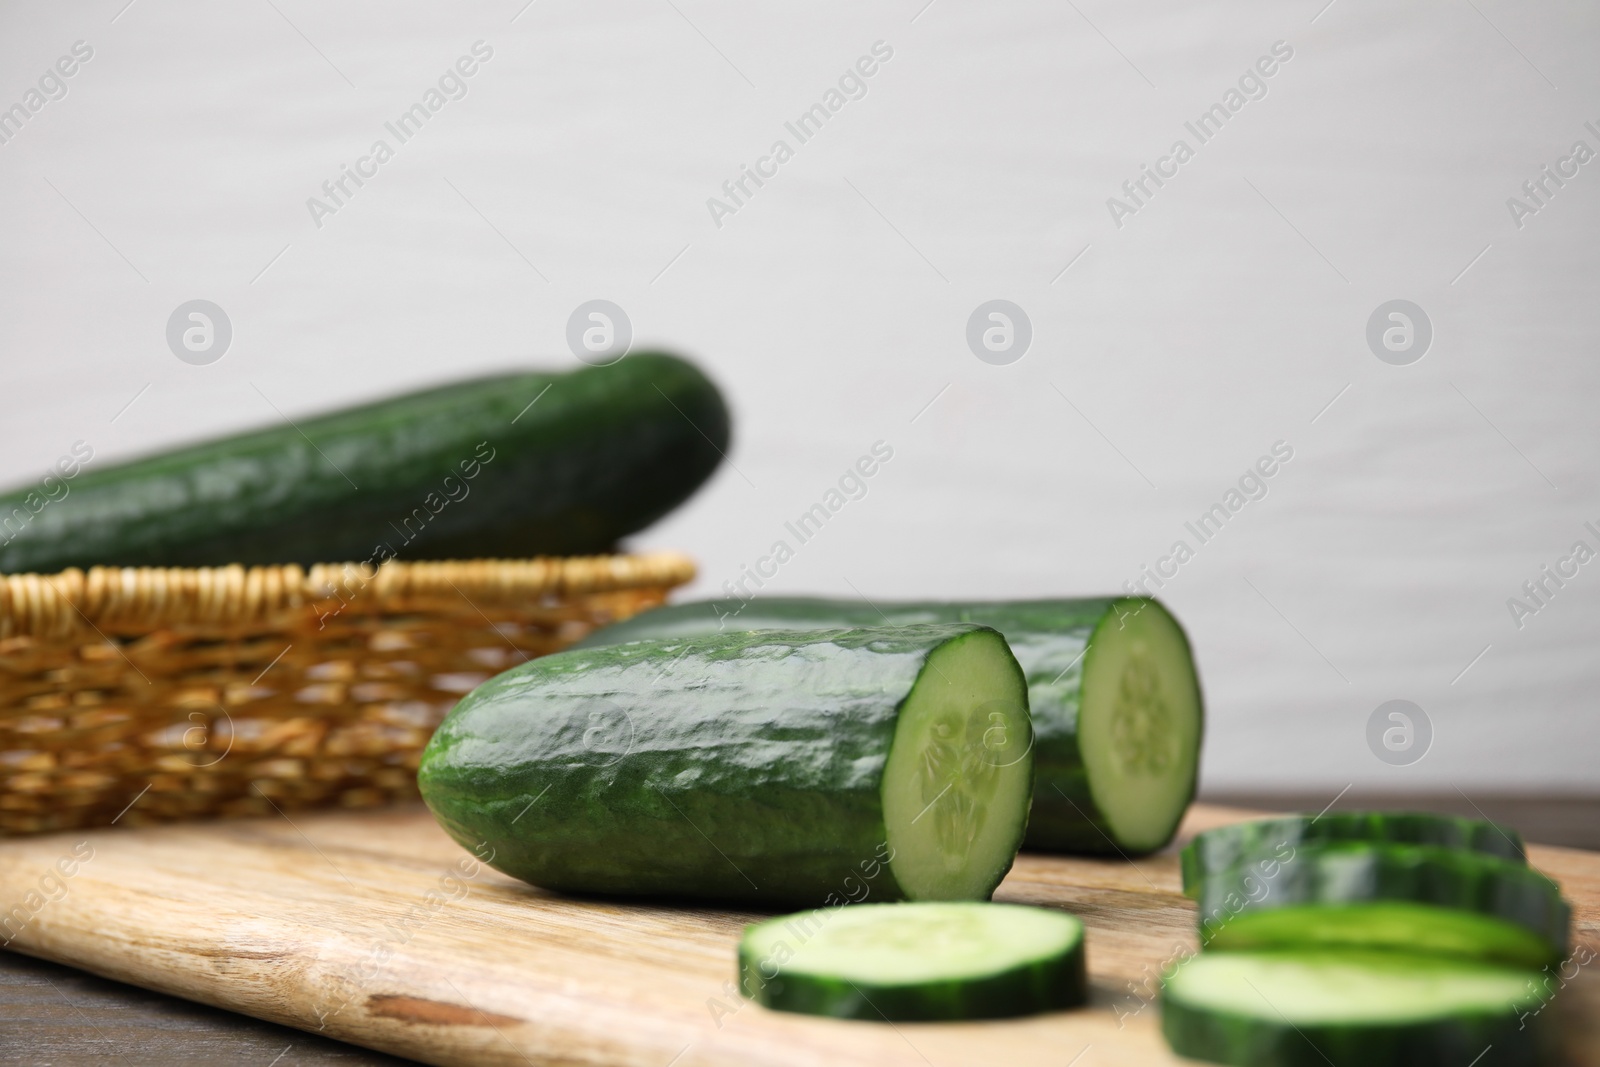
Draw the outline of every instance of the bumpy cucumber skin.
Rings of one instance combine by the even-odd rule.
[[[1163,992],[1161,1030],[1174,1051],[1181,1056],[1241,1067],[1396,1067],[1532,1067],[1549,1062],[1556,1042],[1548,1025],[1535,1018],[1525,1025],[1513,1009],[1503,1013],[1473,1013],[1384,1025],[1294,1023],[1222,1013],[1185,1004],[1171,993],[1170,986]]]
[[[1077,720],[1084,669],[1091,653],[1084,654],[1099,626],[1116,626],[1122,614],[1152,609],[1169,615],[1158,601],[1133,598],[1094,598],[997,602],[875,602],[803,597],[757,597],[751,600],[697,601],[655,609],[588,635],[578,647],[596,647],[644,638],[708,634],[730,630],[825,628],[925,622],[969,622],[993,627],[1004,633],[1027,678],[1035,738],[1035,781],[1033,806],[1025,847],[1037,850],[1096,855],[1133,855],[1162,848],[1175,832],[1195,788],[1173,815],[1171,827],[1159,845],[1137,849],[1117,840],[1094,800],[1077,739]],[[1190,769],[1191,783],[1197,783],[1198,744]]]
[[[1526,863],[1524,842],[1515,830],[1486,821],[1416,812],[1347,812],[1317,816],[1299,815],[1237,824],[1199,833],[1180,853],[1184,894],[1194,898],[1207,874],[1228,869],[1252,858],[1270,857],[1284,846],[1294,847],[1342,841],[1432,845],[1490,855],[1518,863]]]
[[[506,874],[557,891],[819,906],[850,900],[893,901],[907,896],[892,874],[880,789],[901,706],[933,652],[951,640],[1003,640],[987,627],[938,625],[855,631],[733,633],[689,640],[662,640],[559,653],[528,662],[485,683],[462,700],[438,729],[424,752],[418,781],[424,799],[447,832]],[[1014,820],[1016,838],[1007,855],[1020,847],[1028,815],[1024,804],[1015,812],[990,811],[989,818]],[[986,899],[1010,867],[1009,858],[982,895]]]
[[[385,543],[402,558],[473,558],[609,552],[620,537],[645,527],[685,499],[711,474],[729,445],[729,414],[715,386],[694,366],[671,355],[638,352],[608,367],[586,367],[560,374],[522,373],[462,382],[273,427],[111,467],[90,467],[68,483],[68,496],[43,507],[0,548],[0,572],[49,572],[96,565],[169,566],[366,561]],[[0,497],[0,516],[11,516],[34,490],[24,489]],[[474,479],[463,478],[463,462],[479,470]]]
[[[1201,942],[1211,948],[1262,948],[1243,937],[1236,917],[1250,912],[1311,905],[1332,906],[1387,902],[1406,902],[1462,911],[1506,923],[1531,933],[1543,948],[1538,958],[1500,957],[1504,962],[1536,967],[1561,960],[1567,953],[1571,913],[1555,882],[1526,866],[1504,859],[1433,846],[1340,842],[1299,848],[1268,878],[1250,863],[1210,874],[1202,883],[1197,897]],[[1260,900],[1251,898],[1261,884],[1267,888]]]
[[[740,988],[744,995],[770,1009],[838,1018],[874,1021],[951,1021],[1015,1017],[1071,1008],[1087,1003],[1088,991],[1084,937],[1069,952],[1053,958],[1037,960],[982,977],[945,980],[914,984],[882,985],[777,969],[776,976],[767,976],[774,967],[742,940],[739,951]]]

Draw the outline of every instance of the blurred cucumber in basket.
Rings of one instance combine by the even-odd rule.
[[[694,365],[665,353],[636,353],[612,365],[554,373],[514,373],[455,382],[319,416],[275,420],[268,427],[110,466],[90,464],[46,493],[34,486],[0,496],[0,573],[45,572],[98,565],[182,567],[407,559],[475,558],[589,554],[611,552],[619,538],[647,526],[690,496],[715,470],[729,444],[730,416],[716,386]]]

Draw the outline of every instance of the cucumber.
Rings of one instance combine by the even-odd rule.
[[[1295,846],[1344,841],[1432,845],[1485,854],[1525,864],[1525,847],[1518,832],[1487,821],[1417,812],[1350,812],[1316,816],[1298,815],[1240,823],[1199,833],[1180,853],[1184,894],[1195,898],[1206,875],[1235,866],[1248,859],[1263,859]]]
[[[890,1021],[948,1021],[1018,1016],[1075,1007],[1088,999],[1082,922],[1065,912],[1035,907],[986,903],[889,903],[811,910],[746,927],[739,949],[740,988],[746,996],[772,1009],[841,1018]]]
[[[1186,1057],[1245,1067],[1521,1067],[1548,1061],[1555,1037],[1536,1014],[1544,996],[1528,972],[1517,968],[1399,952],[1319,949],[1303,951],[1206,953],[1190,958],[1165,980],[1162,996],[1162,1030],[1174,1052]]]
[[[46,504],[33,489],[0,497],[0,572],[51,571],[96,565],[165,566],[373,561],[397,555],[415,559],[505,557],[610,552],[619,538],[651,523],[689,496],[714,470],[728,446],[729,415],[715,386],[694,366],[668,354],[640,353],[605,367],[583,367],[568,373],[522,373],[470,380],[235,436],[111,467],[92,468],[61,484],[66,495]]]
[[[1201,884],[1198,897],[1201,941],[1210,950],[1316,945],[1369,947],[1433,953],[1540,967],[1565,957],[1571,913],[1555,882],[1524,865],[1496,857],[1432,846],[1343,842],[1295,848],[1287,859],[1250,862],[1208,875]]]
[[[1189,645],[1182,628],[1159,602],[1136,597],[1002,602],[877,602],[798,597],[758,597],[747,600],[700,601],[656,609],[591,634],[579,646],[595,647],[646,638],[693,636],[736,629],[805,629],[955,621],[991,626],[1004,633],[1027,677],[1036,744],[1035,793],[1026,846],[1033,849],[1079,853],[1135,855],[1153,851],[1168,844],[1195,792],[1203,714],[1202,699]]]
[[[558,891],[818,905],[861,900],[986,900],[1009,868],[1024,835],[1033,778],[1025,680],[1003,638],[993,629],[957,624],[842,631],[761,631],[563,652],[530,661],[492,679],[466,696],[442,723],[424,752],[418,780],[424,799],[447,831],[464,846],[493,849],[492,866],[531,883]]]

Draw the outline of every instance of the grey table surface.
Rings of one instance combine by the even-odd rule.
[[[47,1067],[110,1063],[180,1067],[221,1063],[275,1067],[384,1067],[411,1062],[289,1028],[142,989],[15,953],[0,952],[0,1063]],[[1600,798],[1532,798],[1441,796],[1422,798],[1367,795],[1340,798],[1339,809],[1382,808],[1433,810],[1489,817],[1516,827],[1532,842],[1600,850]],[[1291,795],[1207,795],[1208,802],[1279,811],[1321,808],[1326,799]]]

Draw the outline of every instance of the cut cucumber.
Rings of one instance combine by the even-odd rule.
[[[991,626],[1004,633],[1027,677],[1036,742],[1034,800],[1026,844],[1029,848],[1095,854],[1140,854],[1161,848],[1171,839],[1195,790],[1203,715],[1200,689],[1187,639],[1177,621],[1156,600],[1106,598],[1001,602],[876,602],[796,597],[759,597],[751,599],[692,602],[653,610],[589,635],[579,647],[596,647],[646,638],[684,637],[736,630],[805,629],[958,621]]]
[[[373,561],[397,555],[412,559],[503,557],[611,552],[619,538],[645,527],[688,497],[716,468],[728,446],[729,415],[715,385],[695,366],[670,355],[638,352],[606,367],[583,367],[567,373],[521,373],[462,381],[290,423],[260,404],[269,427],[109,467],[94,466],[62,485],[62,495],[47,507],[34,489],[0,496],[0,572],[50,572],[93,565],[166,566]]]
[[[1176,1054],[1241,1067],[1523,1067],[1545,1062],[1553,1037],[1536,1014],[1544,994],[1529,972],[1517,968],[1406,953],[1326,949],[1305,951],[1204,953],[1184,962],[1165,980],[1162,996],[1162,1031]]]
[[[1565,957],[1571,912],[1554,881],[1523,865],[1495,857],[1431,846],[1342,843],[1299,847],[1289,859],[1263,867],[1254,861],[1208,875],[1202,882],[1198,897],[1202,943],[1209,949],[1321,946],[1358,946],[1434,953],[1540,967]]]
[[[798,913],[747,927],[739,949],[740,985],[745,995],[772,1009],[843,1018],[896,1021],[934,1021],[1008,1017],[1063,1009],[1085,1003],[1087,986],[1082,922],[1065,912],[1028,906],[974,903],[905,903],[860,905]]]
[[[1199,833],[1180,854],[1184,894],[1195,897],[1205,876],[1253,860],[1280,858],[1300,846],[1342,841],[1431,845],[1485,854],[1525,864],[1525,849],[1520,835],[1514,830],[1487,821],[1416,812],[1350,812],[1317,816],[1299,815],[1241,823]]]
[[[747,632],[564,652],[534,660],[490,680],[463,699],[434,735],[423,757],[418,781],[425,799],[448,833],[480,853],[492,847],[494,867],[539,886],[566,891],[819,904],[866,900],[986,900],[1010,867],[1025,830],[1033,775],[1025,680],[1002,636],[988,627],[943,624],[848,631]]]

